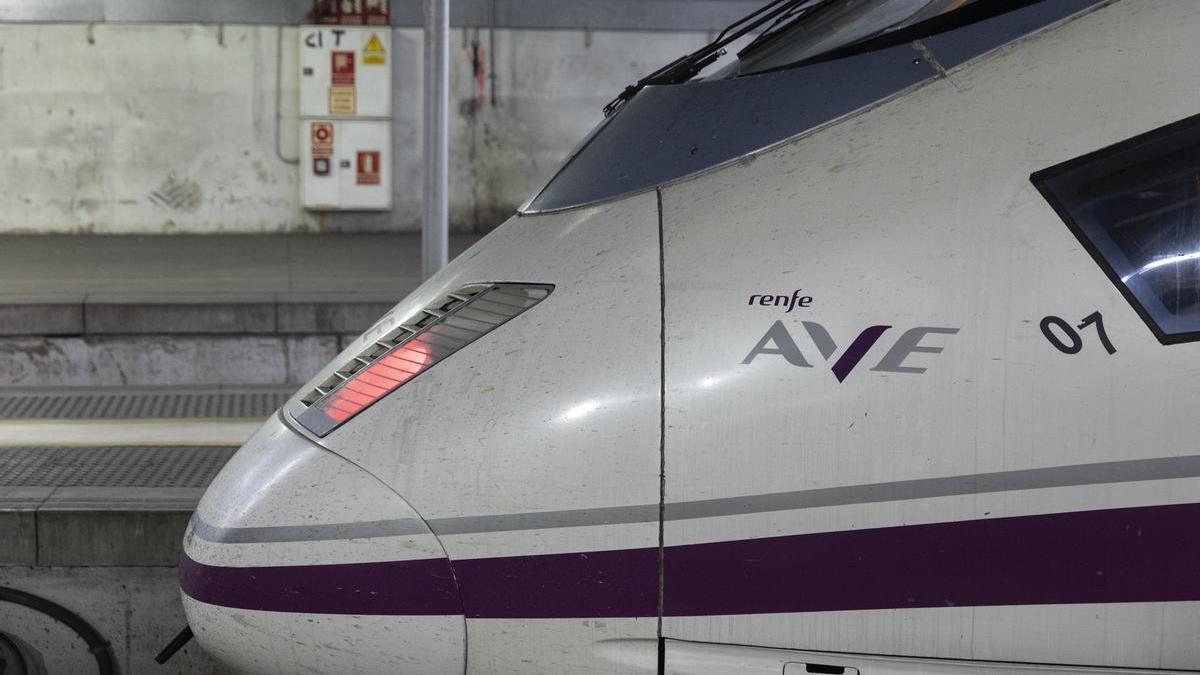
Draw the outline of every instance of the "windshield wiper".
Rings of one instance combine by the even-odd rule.
[[[814,7],[824,4],[830,0],[774,0],[763,7],[729,25],[712,41],[699,49],[672,62],[641,79],[636,83],[627,87],[602,109],[606,118],[610,116],[647,85],[679,84],[689,80],[726,53],[725,46],[771,21],[773,23],[763,34],[772,33],[781,25],[790,24],[796,17]]]
[[[779,15],[774,21],[749,43],[736,54],[740,58],[746,56],[764,46],[786,32],[786,29],[792,26],[802,17],[807,16],[820,6],[830,4],[830,0],[814,0],[806,4],[802,3]]]

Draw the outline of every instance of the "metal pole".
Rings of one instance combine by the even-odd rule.
[[[422,226],[422,278],[427,279],[447,264],[448,257],[448,103],[449,85],[448,62],[449,26],[449,0],[424,0],[424,133],[425,173]]]

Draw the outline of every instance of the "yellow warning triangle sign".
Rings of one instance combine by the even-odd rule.
[[[384,48],[376,33],[372,33],[371,37],[362,50],[362,59],[364,64],[386,64],[386,56]]]

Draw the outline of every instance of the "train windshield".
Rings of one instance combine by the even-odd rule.
[[[788,5],[760,27],[762,31],[737,52],[737,60],[717,72],[713,77],[720,78],[759,73],[845,52],[864,43],[949,13],[976,2],[978,0],[806,0],[796,3],[771,3],[766,9],[776,5]]]
[[[548,182],[520,209],[524,213],[539,213],[591,204],[658,186],[719,166],[815,129],[922,84],[932,82],[949,71],[996,48],[1094,7],[1108,0],[776,0],[724,30],[713,42],[676,60],[627,87],[605,107],[602,121]]]
[[[908,33],[937,32],[941,24],[956,21],[971,22],[971,17],[962,15],[997,13],[1031,1],[1021,0],[1000,3],[995,0],[773,0],[754,12],[729,25],[711,43],[664,66],[628,87],[603,109],[609,117],[646,86],[680,84],[692,80],[715,64],[739,44],[736,60],[705,79],[726,79],[837,58],[863,50],[880,49],[920,37]]]

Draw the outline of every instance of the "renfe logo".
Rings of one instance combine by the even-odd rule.
[[[770,306],[783,306],[787,307],[785,313],[789,313],[798,306],[801,308],[808,308],[813,300],[813,296],[801,296],[800,294],[802,289],[795,289],[791,295],[754,294],[749,296],[749,305]]]
[[[940,346],[921,344],[922,339],[931,334],[956,334],[959,329],[948,327],[927,327],[923,326],[906,330],[872,370],[880,372],[907,373],[921,374],[925,372],[926,368],[903,365],[906,358],[915,353],[940,353],[944,349]],[[782,322],[776,320],[741,363],[749,364],[761,355],[778,355],[794,366],[808,368],[812,366],[804,357],[788,329]],[[865,329],[854,339],[833,364],[831,370],[839,382],[843,382],[871,348],[892,325],[874,325]],[[827,329],[815,322],[803,321],[803,325],[812,341],[827,362],[838,348]]]

